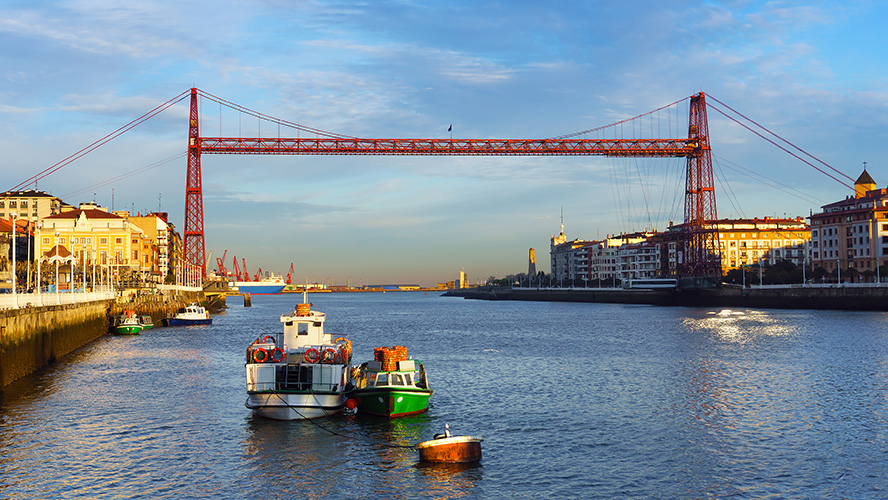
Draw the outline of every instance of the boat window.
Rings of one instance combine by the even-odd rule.
[[[391,381],[393,386],[403,386],[404,382],[402,376],[399,374],[392,374],[392,379]]]
[[[301,322],[297,324],[297,327],[298,335],[308,335],[308,324],[306,323],[301,323]]]
[[[386,373],[381,373],[377,375],[376,382],[376,386],[385,386],[389,385],[388,378],[388,374]]]
[[[404,375],[405,381],[405,385],[409,386],[412,385],[413,385],[410,374],[406,374]]]

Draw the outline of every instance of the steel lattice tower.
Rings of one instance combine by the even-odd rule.
[[[191,95],[188,146],[188,159],[185,202],[184,248],[183,255],[184,264],[189,264],[199,267],[202,276],[206,276],[206,263],[204,233],[204,224],[200,156],[199,117],[196,88],[191,88]]]

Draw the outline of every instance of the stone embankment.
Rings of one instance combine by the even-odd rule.
[[[139,314],[151,315],[156,325],[160,326],[161,320],[191,302],[199,302],[213,310],[224,307],[224,296],[209,304],[201,291],[165,290],[161,293],[131,293],[116,299],[0,310],[0,388],[41,368],[60,359],[73,351],[110,332],[111,318],[127,310],[132,310]]]
[[[805,286],[795,286],[755,287],[751,288],[727,287],[708,289],[692,289],[664,291],[609,289],[516,289],[496,287],[484,287],[449,291],[444,295],[485,300],[514,300],[646,304],[666,306],[756,308],[765,309],[823,309],[877,311],[888,311],[888,286],[825,285]]]

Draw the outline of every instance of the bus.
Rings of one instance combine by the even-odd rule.
[[[633,279],[623,280],[623,288],[628,290],[629,289],[673,289],[677,288],[677,279],[659,278],[651,278],[649,279]]]

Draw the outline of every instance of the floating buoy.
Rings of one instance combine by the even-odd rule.
[[[357,403],[355,399],[353,398],[348,398],[345,403],[345,406],[350,410],[355,410],[357,407]]]
[[[419,443],[416,447],[419,453],[420,462],[447,463],[460,463],[481,461],[482,456],[481,447],[482,437],[472,436],[451,436],[449,429],[449,425],[445,423],[445,434],[436,434],[434,439]]]

